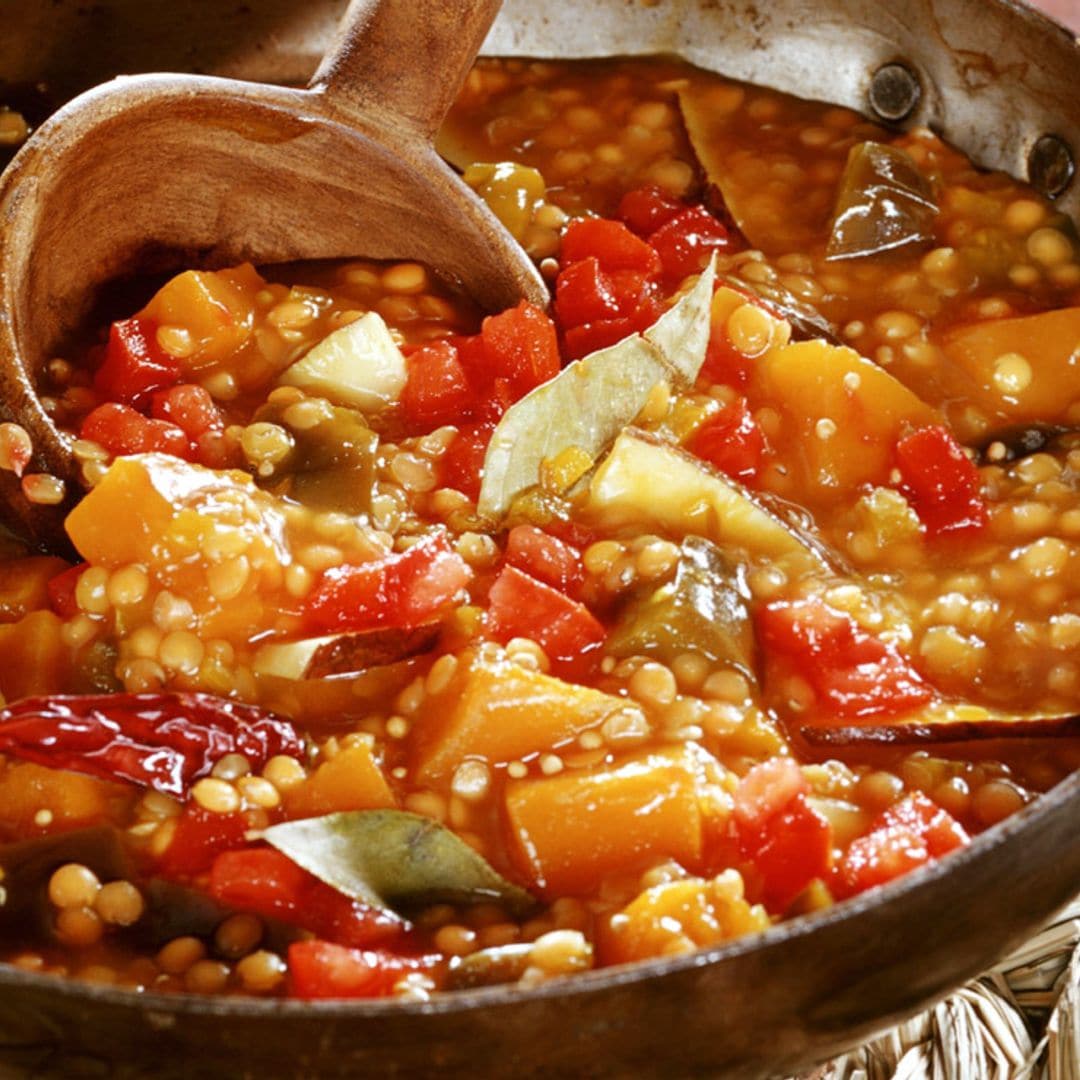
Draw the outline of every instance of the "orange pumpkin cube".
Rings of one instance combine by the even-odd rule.
[[[608,694],[530,670],[505,659],[489,659],[475,653],[468,661],[463,660],[458,673],[444,694],[445,706],[432,708],[415,734],[415,764],[418,780],[428,784],[448,777],[465,758],[480,758],[495,766],[555,747],[600,724],[609,716],[625,708],[625,702]]]
[[[343,748],[322,764],[302,783],[288,791],[285,797],[286,810],[292,818],[312,817],[346,811],[392,808],[397,803],[382,772],[374,758],[371,747],[364,743],[357,743]]]
[[[545,896],[581,895],[591,893],[606,875],[643,869],[651,862],[670,858],[691,869],[701,862],[705,817],[699,785],[704,785],[709,756],[697,747],[685,746],[644,753],[610,766],[562,773],[552,777],[510,782],[506,794],[506,809],[518,868]]]

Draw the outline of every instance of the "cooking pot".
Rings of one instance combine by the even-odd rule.
[[[427,1076],[769,1076],[811,1065],[913,1012],[989,965],[1032,931],[1080,888],[1080,772],[985,834],[958,855],[831,909],[701,953],[594,972],[527,991],[498,987],[461,992],[422,1003],[371,1001],[333,1003],[138,994],[0,967],[0,1072],[52,1076]],[[1080,217],[1080,184],[1073,182],[1073,147],[1080,147],[1080,49],[1071,34],[1013,0],[919,0],[891,6],[867,0],[593,0],[588,4],[508,0],[485,48],[500,55],[556,57],[670,53],[730,76],[862,110],[878,119],[930,126],[981,163],[1029,180],[1075,218]],[[3,0],[0,69],[13,84],[45,84],[55,103],[115,73],[169,68],[281,82],[305,82],[328,43],[345,0],[263,0],[250,6],[203,0],[157,6],[141,0],[55,0],[46,6]]]

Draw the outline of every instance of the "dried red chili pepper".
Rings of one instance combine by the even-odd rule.
[[[210,773],[215,763],[229,753],[244,754],[256,772],[274,755],[301,756],[302,742],[288,721],[255,707],[203,693],[64,695],[24,699],[0,711],[0,751],[47,766],[82,772],[111,780],[122,779],[174,796],[184,796],[194,781]]]

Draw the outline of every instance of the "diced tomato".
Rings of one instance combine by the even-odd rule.
[[[941,425],[922,429],[902,438],[896,445],[896,459],[902,480],[901,489],[912,504],[930,537],[969,535],[980,531],[987,525],[987,509],[981,493],[978,472],[949,431]]]
[[[752,767],[740,781],[734,796],[733,816],[741,832],[753,832],[762,829],[769,820],[787,806],[797,795],[809,793],[809,784],[796,761],[789,757],[773,757]]]
[[[245,847],[248,826],[243,813],[214,813],[192,803],[187,805],[175,824],[173,836],[159,863],[160,870],[167,877],[187,876],[202,873],[210,869],[217,856],[224,852]]]
[[[109,400],[127,405],[141,406],[153,391],[164,389],[176,383],[180,377],[180,370],[176,361],[157,344],[156,327],[151,321],[134,317],[112,324],[102,365],[95,374],[94,383],[96,389]]]
[[[115,456],[140,453],[162,452],[186,459],[192,458],[191,442],[183,430],[175,424],[162,420],[148,418],[127,405],[110,402],[93,409],[85,418],[80,429],[80,437],[98,443]]]
[[[655,186],[648,186],[628,192],[622,197],[616,214],[634,233],[646,239],[685,208],[685,204]]]
[[[459,592],[472,578],[472,570],[451,547],[444,533],[439,533],[416,543],[406,551],[363,564],[338,566],[325,571],[307,598],[304,613],[305,627],[311,631],[324,633],[363,630],[383,627],[410,628],[432,621],[454,603]]]
[[[620,314],[619,305],[613,292],[610,278],[600,268],[599,262],[594,255],[579,262],[568,265],[559,275],[556,282],[555,310],[561,327],[565,330],[599,320],[612,318]]]
[[[475,501],[479,497],[482,478],[482,470],[488,444],[495,426],[493,422],[459,427],[458,433],[439,462],[439,474],[441,486],[461,491]]]
[[[192,441],[196,441],[207,432],[223,430],[224,423],[221,413],[207,389],[195,384],[184,383],[153,394],[151,414],[154,419],[170,422],[183,430]]]
[[[535,305],[522,301],[516,307],[484,319],[481,330],[485,361],[493,378],[501,377],[507,379],[516,399],[559,373],[561,364],[555,327],[548,315]]]
[[[487,389],[486,393],[473,412],[477,422],[483,425],[495,425],[520,395],[516,394],[507,378],[496,377]]]
[[[734,816],[741,854],[754,864],[761,878],[762,898],[771,911],[782,913],[813,880],[826,877],[831,872],[833,840],[831,824],[807,803],[808,785],[798,765],[791,759],[775,758],[755,766],[742,780],[735,794]]]
[[[916,791],[884,811],[880,818],[882,822],[909,828],[918,833],[926,842],[930,856],[936,858],[970,842],[969,834],[949,813],[921,792]]]
[[[283,854],[270,848],[252,848],[247,850],[223,852],[214,859],[210,871],[209,893],[218,901],[235,908],[303,927],[323,938],[347,946],[366,947],[400,937],[405,927],[399,919],[346,896],[315,878]]]
[[[834,888],[839,895],[850,896],[895,879],[910,871],[968,843],[970,839],[966,831],[944,810],[920,792],[915,792],[879,815],[868,834],[855,840],[838,866]]]
[[[476,397],[460,361],[456,347],[447,341],[437,341],[417,349],[407,357],[407,380],[401,398],[401,405],[407,423],[413,428],[426,431],[469,415],[476,402]]]
[[[585,576],[581,553],[565,542],[532,525],[519,525],[509,531],[504,555],[508,564],[516,567],[565,594],[576,599],[579,595]]]
[[[54,613],[65,619],[71,618],[79,613],[79,608],[75,598],[76,589],[79,577],[86,568],[86,563],[79,563],[58,574],[49,580],[46,587],[49,600],[49,606]]]
[[[726,251],[733,245],[732,237],[726,227],[701,206],[687,208],[680,212],[650,236],[649,242],[658,255],[662,264],[664,278],[670,283],[677,283],[689,275],[702,272],[714,251]]]
[[[595,218],[582,218],[571,221],[563,234],[559,262],[565,267],[593,256],[597,258],[601,269],[608,273],[619,270],[634,270],[653,277],[661,271],[661,259],[650,245],[635,235],[621,222]]]
[[[564,336],[564,351],[568,360],[578,359],[599,350],[613,345],[634,333],[638,329],[635,320],[627,317],[620,317],[591,323],[568,330]]]
[[[546,584],[512,566],[505,566],[496,579],[489,593],[488,629],[494,639],[504,644],[514,637],[527,637],[537,642],[552,661],[566,666],[574,671],[583,670],[591,661],[591,656],[603,642],[606,635],[603,627],[586,607]]]
[[[487,359],[482,336],[478,333],[470,336],[458,335],[446,339],[457,351],[457,357],[464,370],[468,383],[475,388],[485,388],[494,378]]]
[[[652,303],[653,297],[653,284],[648,276],[638,271],[630,270],[613,271],[609,276],[611,287],[617,303],[617,315],[636,319],[636,329],[642,329],[649,325],[660,312],[659,306]]]
[[[696,430],[687,444],[687,449],[729,476],[751,484],[758,476],[766,446],[764,434],[751,415],[745,401],[741,399],[728,405],[707,420]]]
[[[699,381],[706,386],[721,384],[743,391],[749,382],[755,359],[748,357],[730,342],[723,327],[718,327],[714,322],[707,348],[706,357],[699,376]]]
[[[292,991],[295,996],[306,1000],[342,998],[376,998],[390,995],[396,983],[409,972],[429,970],[438,962],[436,957],[402,957],[380,950],[348,948],[325,941],[314,940],[290,944],[288,952],[288,964]]]
[[[757,618],[758,637],[767,655],[785,660],[814,688],[820,710],[837,717],[861,718],[897,715],[924,704],[932,698],[932,691],[893,645],[880,639],[860,627],[849,615],[838,612],[816,599],[774,602],[760,609]]]
[[[306,886],[308,876],[302,868],[282,853],[270,848],[261,847],[240,851],[221,852],[213,861],[209,889],[215,898],[246,910],[257,911],[278,917],[294,916],[296,906]]]

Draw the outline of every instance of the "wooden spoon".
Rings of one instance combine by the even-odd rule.
[[[194,265],[209,266],[357,256],[422,260],[458,282],[487,310],[501,309],[524,297],[546,304],[543,282],[525,254],[482,203],[437,156],[431,143],[501,4],[496,0],[352,0],[336,41],[306,89],[291,89],[202,76],[154,75],[121,78],[83,94],[59,111],[29,140],[0,182],[0,390],[2,418],[20,423],[33,437],[34,456],[26,471],[50,473],[66,482],[66,499],[56,507],[29,503],[12,472],[0,472],[0,499],[13,523],[42,548],[63,549],[62,518],[82,489],[81,475],[68,442],[42,407],[36,388],[46,363],[84,318],[100,285],[121,275]]]

